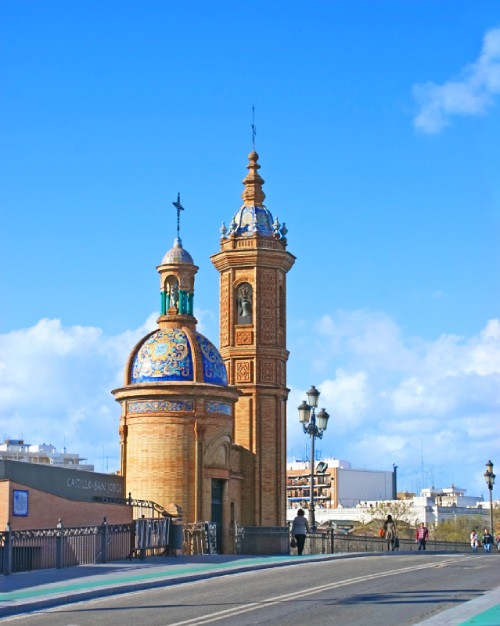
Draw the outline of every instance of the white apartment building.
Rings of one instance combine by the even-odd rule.
[[[352,468],[349,461],[331,458],[327,458],[322,461],[315,463],[314,476],[314,496],[315,508],[328,509],[335,509],[339,507],[355,507],[360,501],[375,500],[389,500],[396,497],[396,477],[395,470],[389,471],[358,469]],[[289,508],[297,508],[307,506],[310,500],[310,481],[311,469],[309,461],[293,461],[287,463],[287,498]]]
[[[82,463],[87,459],[81,457],[76,453],[70,453],[65,450],[59,453],[52,444],[39,444],[33,445],[25,443],[24,440],[16,439],[6,439],[0,445],[0,460],[10,460],[40,464],[47,464],[70,469],[76,469],[88,471],[94,471],[94,465]]]

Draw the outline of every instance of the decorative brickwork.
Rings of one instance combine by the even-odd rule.
[[[276,378],[275,365],[274,361],[262,361],[261,368],[261,382],[266,383],[276,383]]]
[[[250,360],[240,360],[236,362],[236,382],[239,383],[252,382],[252,369],[251,365],[252,365]]]
[[[277,304],[276,281],[276,274],[275,270],[267,269],[259,270],[259,323],[260,343],[263,345],[276,345],[276,320]]]
[[[280,385],[285,386],[286,384],[286,363],[284,362],[283,361],[280,365]]]
[[[236,345],[252,345],[253,341],[253,331],[246,329],[237,329],[236,334]]]

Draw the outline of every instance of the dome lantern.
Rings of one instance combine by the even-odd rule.
[[[172,203],[177,209],[177,234],[172,248],[167,251],[157,269],[160,275],[160,282],[161,304],[159,323],[160,327],[170,327],[181,324],[195,328],[196,320],[193,315],[194,299],[194,277],[198,269],[188,251],[183,248],[180,236],[180,211],[184,210],[180,201],[180,193],[176,201]]]

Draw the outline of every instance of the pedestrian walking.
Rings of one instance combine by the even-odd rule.
[[[483,534],[482,541],[485,553],[491,553],[491,547],[493,543],[493,537],[487,528],[485,528]]]
[[[475,529],[471,531],[470,538],[470,544],[473,552],[477,552],[478,544],[479,546],[479,540],[478,535],[476,530]]]
[[[390,513],[384,523],[383,528],[385,532],[385,538],[387,542],[387,551],[394,551],[397,535],[396,526],[394,521]]]
[[[418,544],[418,550],[426,550],[426,541],[428,537],[429,533],[427,528],[425,527],[425,523],[421,522],[419,527],[416,532],[416,540]]]
[[[306,535],[309,531],[309,525],[304,513],[304,509],[299,509],[296,516],[292,523],[291,535],[295,537],[297,544],[298,556],[302,555],[305,543]]]

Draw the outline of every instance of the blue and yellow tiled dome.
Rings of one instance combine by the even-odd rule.
[[[223,386],[227,386],[227,375],[225,366],[217,349],[207,338],[195,331],[189,331],[183,328],[172,328],[168,329],[160,329],[145,338],[139,345],[132,359],[132,365],[130,375],[130,383],[194,381]],[[195,374],[195,362],[202,362],[202,376]]]

